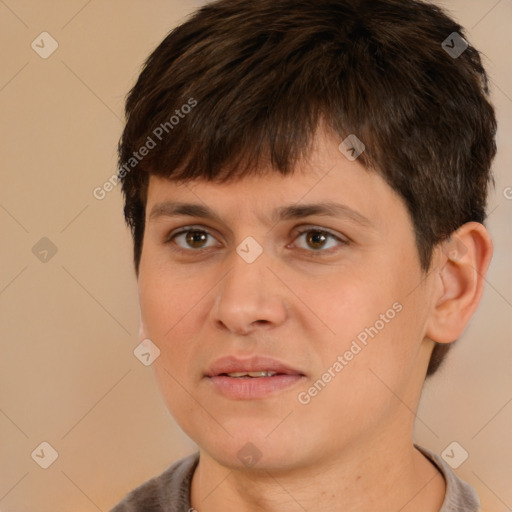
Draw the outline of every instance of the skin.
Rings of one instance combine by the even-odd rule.
[[[464,251],[449,261],[449,247],[437,246],[428,274],[421,270],[411,219],[401,198],[376,174],[345,158],[338,149],[340,139],[326,130],[319,130],[309,160],[301,162],[294,174],[286,178],[275,172],[220,185],[200,180],[183,184],[152,176],[149,183],[144,241],[138,277],[142,337],[151,339],[162,352],[153,365],[164,400],[181,429],[200,447],[200,461],[192,479],[191,504],[200,512],[224,510],[254,511],[341,510],[345,512],[388,511],[438,512],[445,496],[445,481],[434,465],[413,446],[414,420],[434,340],[448,344],[461,335],[481,299],[483,282],[492,254],[492,243],[484,226],[471,222],[459,228],[454,239]],[[262,399],[242,400],[228,399],[214,390],[204,375],[211,362],[226,354],[238,356],[267,355],[303,372],[306,377],[297,385]],[[403,309],[306,405],[299,403],[298,394],[309,389],[349,348],[359,332],[372,325],[397,301]],[[347,217],[314,216],[273,223],[267,217],[275,208],[289,204],[326,201],[341,202],[368,218],[369,225],[362,225]],[[149,217],[155,205],[171,200],[206,204],[220,216],[221,222],[196,217]],[[264,249],[261,255],[250,265],[236,253],[237,246],[249,235]],[[249,441],[262,453],[255,466],[247,467],[236,454]],[[168,237],[187,225],[210,234],[191,245],[184,234],[170,241]],[[316,242],[311,236],[322,228],[349,242],[344,244],[331,237]],[[297,230],[312,229],[314,233],[298,235]]]

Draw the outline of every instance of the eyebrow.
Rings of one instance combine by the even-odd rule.
[[[293,204],[280,207],[274,210],[270,217],[271,222],[276,223],[276,222],[302,218],[314,215],[327,216],[341,218],[345,217],[363,226],[372,226],[372,222],[366,217],[360,213],[344,204],[332,202],[320,202],[322,203],[298,204]],[[149,221],[162,217],[188,216],[207,219],[222,223],[222,218],[215,212],[203,204],[167,201],[154,205],[149,216]]]

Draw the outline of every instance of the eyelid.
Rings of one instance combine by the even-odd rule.
[[[300,235],[306,232],[311,231],[316,231],[328,234],[337,239],[341,241],[346,241],[347,243],[351,240],[347,236],[333,231],[328,228],[321,227],[316,225],[302,225],[304,226],[296,227],[297,231],[293,231],[296,235]]]

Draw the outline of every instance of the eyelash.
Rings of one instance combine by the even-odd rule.
[[[307,233],[312,232],[319,233],[336,240],[343,246],[347,246],[350,242],[339,237],[324,229],[308,227],[310,228],[299,231],[296,235],[294,240]],[[206,230],[192,226],[187,226],[175,233],[171,233],[164,241],[165,244],[170,244],[177,236],[191,232],[201,233],[205,233],[213,238],[213,235]],[[332,254],[332,250],[337,248],[332,248],[328,250],[319,249],[317,250],[313,250],[301,249],[308,252],[314,257],[323,256]],[[172,250],[183,253],[187,253],[194,252],[199,254],[212,248],[192,249],[194,248],[184,249],[174,244],[177,247],[172,247]]]

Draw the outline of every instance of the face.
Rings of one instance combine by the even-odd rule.
[[[178,183],[152,176],[149,183],[144,240],[138,279],[140,306],[145,335],[161,350],[153,365],[157,381],[167,405],[178,424],[204,451],[224,466],[241,467],[250,456],[266,469],[292,468],[337,458],[342,452],[357,449],[393,430],[412,431],[414,415],[430,353],[424,336],[433,285],[421,270],[411,221],[403,201],[379,176],[339,153],[337,139],[319,132],[311,159],[288,178],[276,173],[249,177],[227,185],[201,181]],[[328,204],[342,205],[329,211],[301,207]],[[176,208],[176,203],[194,204],[204,209]]]

